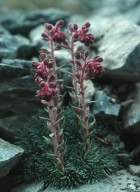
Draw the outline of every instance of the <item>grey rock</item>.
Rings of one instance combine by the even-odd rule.
[[[140,4],[136,6],[131,8],[129,11],[122,13],[122,16],[126,18],[124,19],[129,19],[127,20],[134,22],[135,24],[140,25]]]
[[[100,6],[97,10],[96,8],[94,12],[96,15],[100,12],[100,15],[105,16],[113,16],[119,14],[128,12],[132,9],[137,7],[139,4],[140,6],[140,4],[139,0],[122,0],[124,1],[118,0],[113,0],[115,1],[109,0],[102,0],[100,4]]]
[[[19,131],[23,130],[25,125],[25,123],[27,123],[29,119],[25,118],[26,117],[21,117],[14,115],[13,114],[8,116],[7,111],[5,112],[7,117],[4,117],[0,119],[0,137],[9,141],[13,142],[15,139],[15,134],[16,136],[18,132],[19,134]],[[11,110],[10,112],[12,113]]]
[[[124,106],[123,112],[122,115],[122,119],[124,124],[124,128],[122,130],[122,137],[125,143],[128,148],[129,149],[133,149],[139,145],[140,143],[140,139],[139,141],[140,135],[140,101],[140,85],[138,82],[135,86],[135,89],[129,94],[127,98],[129,101],[129,99],[132,100],[133,98],[133,102],[131,102],[128,106]]]
[[[10,60],[6,59],[2,61],[5,63],[0,65],[0,133],[1,137],[8,139],[13,140],[16,132],[24,127],[25,123],[29,121],[34,114],[36,114],[41,106],[41,103],[39,99],[35,98],[35,93],[38,88],[35,84],[34,79],[34,70],[31,65],[31,61],[19,60]]]
[[[102,90],[98,90],[96,91],[95,92],[95,101],[96,101],[93,108],[93,113],[96,114],[103,113],[110,116],[118,116],[120,109],[120,104],[114,103],[111,101],[111,97],[110,97]]]
[[[111,24],[108,29],[105,33],[104,37],[101,42],[99,50],[99,55],[101,55],[104,59],[103,66],[105,67],[106,71],[105,76],[110,78],[131,81],[140,81],[140,69],[139,65],[140,59],[140,40],[139,36],[140,32],[140,27],[137,26],[130,22],[126,21],[120,21],[116,22],[115,20],[114,24]]]
[[[10,59],[17,58],[18,56],[18,54],[17,53],[19,48],[24,45],[29,45],[29,43],[28,39],[25,38],[19,35],[13,36],[15,35],[1,34],[0,39],[0,58],[12,58]]]
[[[106,179],[99,182],[93,183],[94,184],[84,185],[76,189],[63,190],[63,192],[102,192],[100,191],[106,192],[110,192],[108,191],[115,192],[123,192],[121,191],[127,192],[128,190],[128,184],[135,185],[135,183],[139,178],[137,176],[133,176],[125,170],[120,170],[122,171],[119,171],[115,174],[111,175],[111,181],[110,181]],[[43,192],[53,192],[58,191],[56,192],[61,192],[62,190],[54,188],[48,188]]]
[[[1,24],[0,26],[0,32],[1,36],[3,34],[10,34]]]
[[[11,15],[4,19],[3,17],[3,20],[1,22],[4,27],[13,34],[20,34],[24,36],[28,36],[29,32],[36,27],[41,24],[43,24],[46,22],[52,23],[53,24],[59,19],[63,19],[66,21],[67,21],[70,15],[68,12],[59,9],[53,8],[48,8],[50,9],[46,9],[31,11],[27,11],[19,14],[18,16],[16,15],[12,17],[11,16]]]
[[[99,14],[95,15],[97,14],[93,14],[87,17],[82,16],[84,15],[74,15],[70,18],[70,22],[73,23],[77,23],[79,27],[80,28],[83,24],[87,22],[87,21],[90,22],[91,26],[90,27],[90,33],[94,34],[95,38],[95,40],[96,40],[102,37],[103,36],[105,31],[107,27],[110,23],[110,21],[111,23],[110,18],[103,16],[97,15]]]
[[[13,167],[17,164],[21,157],[24,151],[21,147],[17,146],[14,145],[1,139],[0,140],[0,177],[3,177],[7,175],[11,169]]]
[[[44,30],[44,26],[42,25],[40,25],[38,26],[32,30],[31,31],[29,34],[29,37],[34,45],[38,47],[47,47],[48,46],[46,41],[44,40],[43,39],[41,35]]]
[[[44,190],[43,191],[44,184],[41,182],[37,183],[27,184],[23,184],[11,190],[11,192],[43,192]]]
[[[124,113],[124,123],[125,127],[127,127],[135,124],[136,123],[140,122],[140,109],[139,111],[140,107],[140,83],[137,83],[136,86],[135,92],[131,94],[131,96],[134,100],[132,104],[128,107],[127,107],[125,112]]]
[[[131,151],[138,146],[139,146],[140,142],[140,122],[136,123],[130,126],[126,127],[121,130],[121,138],[124,142],[127,150],[131,150]]]
[[[128,192],[129,186],[129,185],[133,186],[131,185],[135,186],[135,184],[139,179],[139,177],[135,176],[133,176],[128,172],[124,170],[120,170],[122,171],[119,171],[115,174],[111,175],[112,180],[110,182],[108,179],[102,180],[102,181],[91,184],[81,186],[77,189],[73,189],[65,190],[64,189],[63,192],[102,192],[100,191],[106,192],[110,192],[108,191],[115,192],[122,192],[122,189],[124,192]],[[17,189],[11,191],[13,192],[42,192],[40,191],[47,192],[62,192],[62,191],[61,189],[58,189],[51,187],[46,188],[48,189],[42,190],[42,186],[41,183],[36,184],[35,182],[34,184],[28,185],[23,185],[18,187]],[[39,188],[37,187],[38,185],[39,187]],[[33,190],[34,188],[34,191]]]
[[[3,59],[2,63],[0,65],[0,78],[4,80],[6,76],[7,77],[10,78],[14,78],[26,75],[29,75],[31,72],[31,68],[32,70],[31,66],[31,64],[32,66],[31,61],[24,60],[14,59],[15,60],[11,59]]]
[[[129,165],[129,170],[132,175],[140,176],[140,165]]]

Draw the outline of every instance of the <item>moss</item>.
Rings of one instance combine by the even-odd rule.
[[[104,178],[119,168],[119,165],[117,159],[117,149],[111,146],[105,146],[95,140],[93,136],[91,148],[86,155],[83,150],[82,137],[81,133],[78,130],[77,125],[74,121],[76,117],[74,112],[72,108],[68,107],[63,111],[64,119],[63,123],[64,129],[64,134],[66,142],[67,148],[66,153],[64,159],[64,164],[65,168],[64,172],[60,172],[57,167],[54,161],[53,153],[53,149],[51,145],[43,138],[48,137],[49,133],[45,120],[39,118],[38,116],[33,118],[32,120],[18,136],[18,143],[25,149],[24,168],[24,177],[26,181],[43,180],[46,187],[47,185],[55,186],[59,188],[74,188],[80,186],[81,184],[92,183],[100,180]],[[95,127],[92,128],[95,129]]]

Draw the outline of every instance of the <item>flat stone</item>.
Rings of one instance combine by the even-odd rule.
[[[93,108],[93,113],[96,114],[103,113],[107,115],[114,116],[118,116],[120,108],[120,105],[116,103],[111,102],[111,101],[108,95],[102,90],[99,90],[95,91],[95,101],[96,101]]]
[[[129,170],[132,175],[140,176],[140,165],[129,165]]]
[[[36,27],[41,24],[43,24],[46,22],[48,22],[54,24],[57,20],[62,19],[63,19],[66,21],[67,21],[70,15],[67,11],[65,11],[58,9],[54,8],[50,8],[48,9],[44,9],[31,11],[26,11],[22,12],[19,14],[18,15],[16,14],[11,17],[11,15],[6,15],[8,16],[1,21],[1,22],[4,27],[13,34],[20,34],[24,36],[28,36],[29,32]]]
[[[112,24],[110,24],[104,35],[104,37],[100,43],[99,51],[99,55],[101,55],[102,56],[104,60],[103,65],[105,67],[106,71],[105,76],[110,78],[115,79],[130,81],[140,81],[140,69],[139,65],[140,59],[140,40],[139,36],[140,32],[140,27],[130,22],[126,21],[117,20]]]
[[[11,169],[13,167],[17,164],[21,157],[24,151],[21,147],[11,144],[8,142],[1,139],[0,140],[0,177],[3,177],[7,175]]]
[[[122,192],[122,185],[124,186],[123,191],[127,191],[127,187],[128,183],[134,184],[135,182],[133,180],[134,176],[131,176],[128,172],[124,171],[123,170],[123,174],[122,174],[118,172],[110,177],[112,177],[112,182],[106,179],[99,182],[93,183],[94,184],[84,185],[82,186],[77,189],[68,190],[64,190],[63,191],[64,192],[102,192],[100,191],[106,192],[110,192],[108,191],[115,192]],[[53,188],[48,188],[43,192],[53,192],[57,191],[58,192],[62,191],[62,190],[57,189]],[[136,178],[135,176],[136,180],[138,180],[137,176]],[[129,180],[128,178],[129,176]]]
[[[136,86],[136,88],[134,92],[130,94],[132,95],[131,96],[134,100],[132,104],[128,107],[126,109],[124,113],[124,118],[123,116],[124,122],[125,127],[131,126],[135,124],[136,123],[140,122],[140,109],[139,111],[140,107],[140,83],[137,83]]]
[[[8,140],[13,141],[14,137],[18,130],[23,128],[26,122],[30,120],[32,116],[36,114],[41,107],[41,103],[40,100],[35,97],[35,92],[36,92],[38,88],[35,84],[34,75],[34,70],[31,64],[31,61],[21,60],[17,59],[13,60],[9,59],[3,59],[3,61],[0,65],[0,136],[5,139],[10,139]]]
[[[27,38],[26,40],[26,38],[19,35],[13,36],[15,35],[5,34],[1,34],[0,37],[0,57],[3,58],[12,58],[10,59],[17,58],[18,56],[18,54],[17,53],[19,48],[24,45],[29,45],[29,42]]]
[[[23,184],[11,190],[11,192],[43,192],[43,186],[44,186],[42,182],[38,182],[40,183],[25,184]]]

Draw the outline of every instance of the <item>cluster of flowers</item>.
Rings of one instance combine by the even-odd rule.
[[[62,133],[62,129],[59,124],[60,120],[61,113],[60,106],[58,110],[58,106],[61,101],[61,97],[59,88],[58,69],[55,61],[54,52],[63,48],[70,51],[71,58],[69,58],[70,62],[72,65],[73,92],[73,96],[76,100],[75,104],[75,109],[82,121],[84,125],[83,134],[84,134],[83,139],[85,146],[85,150],[88,150],[89,146],[89,131],[91,126],[88,121],[89,110],[87,108],[87,104],[85,100],[85,93],[84,80],[91,79],[96,77],[100,75],[105,71],[101,64],[103,60],[99,55],[89,60],[89,50],[82,51],[82,46],[78,46],[76,49],[76,42],[80,42],[86,46],[93,44],[94,40],[93,34],[90,34],[89,31],[90,23],[88,22],[84,24],[81,28],[78,28],[77,24],[69,24],[69,28],[65,33],[60,30],[65,21],[62,20],[58,20],[54,26],[49,23],[45,23],[45,29],[42,35],[43,39],[49,42],[50,46],[49,48],[42,48],[42,52],[40,55],[41,62],[34,61],[32,66],[36,68],[35,79],[37,85],[41,87],[40,90],[37,91],[36,96],[41,98],[44,104],[48,107],[49,115],[50,129],[52,133],[52,143],[54,147],[55,155],[57,161],[59,165],[59,169],[64,169],[63,161],[64,151],[62,156],[62,148],[61,147],[63,142],[64,145],[64,138]],[[78,54],[80,55],[80,60],[75,56]],[[60,131],[61,133],[61,140],[60,137]],[[48,53],[48,59],[46,56]]]

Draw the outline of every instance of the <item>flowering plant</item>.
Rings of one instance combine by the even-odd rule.
[[[89,107],[92,102],[87,102],[85,96],[87,87],[84,86],[84,81],[98,77],[104,73],[104,69],[101,64],[103,60],[99,55],[91,59],[89,50],[83,50],[82,44],[88,47],[90,45],[94,43],[94,35],[89,33],[90,23],[86,23],[80,28],[75,24],[69,24],[67,32],[62,32],[61,28],[64,23],[64,20],[58,20],[55,25],[49,23],[45,23],[45,28],[42,34],[43,39],[49,43],[48,48],[40,48],[43,50],[40,54],[40,61],[33,61],[32,64],[36,71],[35,74],[35,82],[41,88],[36,92],[36,96],[40,98],[47,111],[47,117],[43,118],[47,121],[47,125],[49,132],[48,136],[44,135],[43,137],[47,145],[52,146],[52,151],[46,155],[49,160],[47,170],[47,182],[62,188],[67,188],[76,187],[84,183],[92,182],[101,178],[107,174],[108,164],[102,161],[102,158],[98,158],[98,154],[93,146],[93,128],[95,121],[93,114],[90,113]],[[55,51],[61,51],[61,49],[65,49],[70,52],[69,62],[72,69],[72,73],[66,72],[71,75],[73,87],[67,87],[70,91],[69,93],[72,99],[72,101],[69,108],[63,106],[63,96],[60,88],[61,80],[59,77],[59,69],[56,62]],[[50,156],[52,164],[50,164]]]

